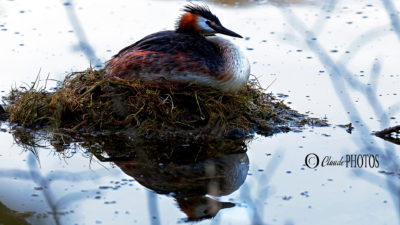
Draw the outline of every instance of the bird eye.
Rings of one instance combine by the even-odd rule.
[[[206,24],[209,26],[211,26],[211,22],[210,21],[206,21]]]

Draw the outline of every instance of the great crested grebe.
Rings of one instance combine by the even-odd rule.
[[[177,22],[175,31],[162,31],[147,36],[135,43],[122,49],[119,53],[106,63],[105,69],[107,76],[116,77],[123,79],[141,79],[145,81],[159,81],[161,77],[166,80],[174,82],[195,83],[205,86],[210,86],[228,92],[238,90],[246,84],[250,73],[250,66],[248,60],[236,45],[229,41],[220,37],[214,35],[218,33],[234,37],[243,38],[240,35],[224,27],[216,16],[212,14],[208,7],[204,5],[200,6],[193,3],[184,7],[184,13]]]

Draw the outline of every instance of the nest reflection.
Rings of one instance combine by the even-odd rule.
[[[187,221],[196,221],[214,217],[221,209],[235,207],[235,203],[218,201],[218,197],[231,194],[243,184],[247,176],[249,168],[249,160],[247,155],[246,140],[218,139],[208,135],[198,136],[194,139],[172,139],[168,142],[164,142],[147,139],[135,139],[125,135],[73,136],[69,134],[59,134],[46,135],[30,132],[24,129],[13,132],[16,143],[22,146],[40,146],[40,141],[45,139],[62,154],[68,154],[69,147],[77,144],[86,149],[103,162],[111,162],[118,166],[124,173],[132,177],[145,187],[159,194],[167,194],[175,198],[180,208],[187,216]]]

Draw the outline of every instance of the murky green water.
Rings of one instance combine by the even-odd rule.
[[[198,220],[197,224],[399,224],[399,146],[370,135],[374,131],[399,124],[400,38],[399,3],[394,1],[355,1],[290,1],[289,5],[278,1],[239,1],[238,5],[229,1],[210,1],[210,6],[223,24],[247,38],[231,40],[244,49],[252,65],[252,72],[268,90],[278,95],[295,109],[315,117],[327,117],[332,126],[325,128],[308,127],[302,131],[279,134],[269,137],[258,136],[245,142],[236,143],[226,140],[217,140],[211,144],[176,142],[153,144],[114,137],[73,140],[56,133],[50,137],[20,129],[11,129],[9,123],[1,123],[0,144],[0,224],[21,224],[19,220],[24,219],[30,224],[178,224]],[[39,72],[42,79],[62,80],[66,73],[87,68],[90,63],[104,62],[123,47],[150,33],[165,29],[172,29],[185,1],[79,1],[69,2],[44,0],[40,1],[15,0],[11,1],[0,1],[0,60],[2,67],[0,90],[4,96],[12,87],[30,84]],[[365,154],[378,155],[379,168],[349,168],[345,165],[309,168],[305,164],[305,157],[312,152],[322,158],[329,155],[334,161],[351,154]],[[355,128],[350,134],[337,125],[352,123]],[[227,154],[210,155],[214,149]],[[48,86],[54,86],[57,82],[51,81]],[[26,139],[29,132],[34,139]],[[26,145],[29,141],[36,146]]]

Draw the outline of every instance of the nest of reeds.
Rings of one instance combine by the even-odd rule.
[[[204,134],[237,138],[241,138],[256,132],[266,135],[289,130],[294,127],[300,127],[306,125],[325,125],[324,121],[308,117],[293,110],[263,90],[256,82],[249,82],[241,91],[234,93],[225,93],[215,89],[189,84],[178,84],[165,82],[161,85],[145,83],[139,80],[119,80],[114,78],[106,77],[103,70],[88,69],[82,72],[76,72],[67,76],[60,87],[51,92],[37,87],[37,83],[27,90],[13,89],[7,97],[9,104],[5,109],[9,116],[9,121],[27,127],[47,127],[72,131],[97,132],[114,131],[127,131],[132,136],[155,138],[193,136]]]

